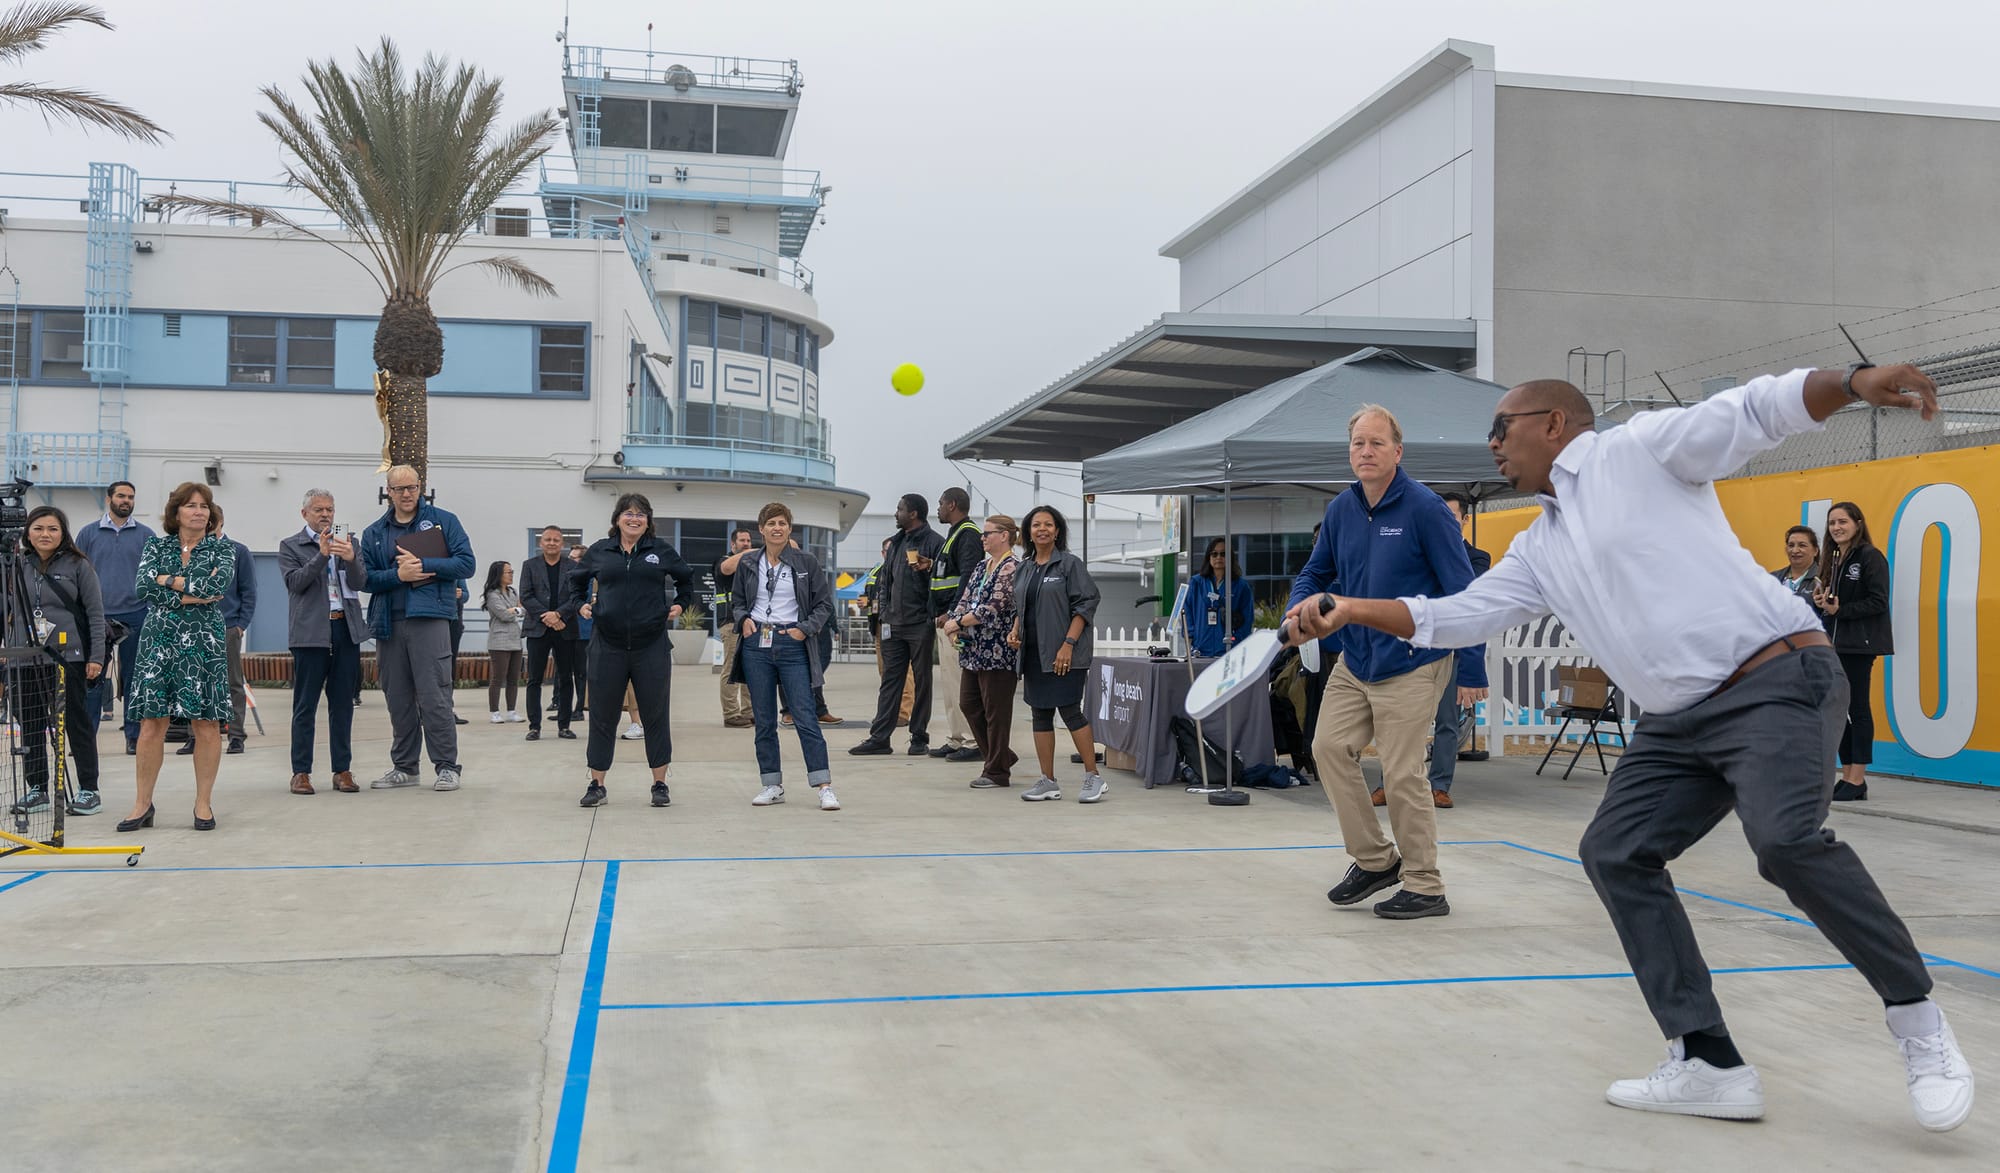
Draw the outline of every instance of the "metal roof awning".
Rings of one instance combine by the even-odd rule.
[[[1411,358],[1449,370],[1470,369],[1476,354],[1476,330],[1467,320],[1168,313],[1102,355],[1007,412],[943,446],[946,459],[1077,462],[1121,447],[1279,380],[1370,347],[1391,347]]]

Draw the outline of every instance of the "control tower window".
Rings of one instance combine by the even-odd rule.
[[[651,149],[658,151],[712,153],[714,148],[714,129],[715,107],[708,103],[656,101],[652,103],[651,136]]]
[[[599,137],[601,146],[643,150],[648,147],[647,101],[635,99],[605,98],[600,101],[599,120]]]
[[[715,153],[722,154],[773,157],[778,154],[780,137],[786,113],[781,109],[729,106],[717,107]]]

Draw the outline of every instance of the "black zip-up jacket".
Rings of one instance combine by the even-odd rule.
[[[892,631],[914,636],[920,628],[931,626],[931,621],[939,612],[932,603],[933,572],[919,569],[909,564],[906,551],[913,550],[925,558],[936,560],[944,546],[944,537],[925,523],[912,531],[901,531],[895,537],[877,583],[881,622],[891,624]]]
[[[627,650],[653,644],[669,626],[669,609],[678,602],[684,607],[696,599],[694,571],[671,545],[652,536],[643,536],[628,554],[618,538],[605,538],[593,544],[570,573],[560,611],[569,625],[575,626],[581,606],[590,599],[591,582],[596,582],[596,597],[592,605],[593,638]]]
[[[1870,544],[1848,551],[1837,564],[1829,588],[1840,604],[1837,613],[1822,618],[1837,654],[1886,656],[1894,653],[1890,610],[1890,570],[1885,556]]]

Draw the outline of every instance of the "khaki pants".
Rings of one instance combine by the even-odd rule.
[[[939,683],[938,696],[953,702],[961,695],[961,668],[959,654],[955,640],[944,636],[941,629],[937,636]],[[954,703],[947,703],[945,707],[948,715],[946,745],[952,748],[961,748],[974,744],[976,740],[960,706]]]
[[[719,632],[725,653],[720,690],[722,712],[725,720],[740,720],[748,723],[753,717],[748,689],[744,684],[730,682],[730,675],[733,671],[741,640],[740,628],[734,623],[724,623]]]
[[[1312,747],[1322,786],[1338,816],[1346,851],[1360,868],[1377,872],[1389,869],[1401,857],[1403,887],[1418,895],[1442,895],[1445,889],[1437,867],[1435,811],[1426,772],[1426,755],[1436,710],[1444,688],[1453,680],[1455,658],[1448,656],[1408,672],[1371,685],[1354,677],[1343,660],[1328,673]],[[1381,760],[1386,806],[1394,841],[1384,834],[1361,768],[1361,755],[1372,741]]]

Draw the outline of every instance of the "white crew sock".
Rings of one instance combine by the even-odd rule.
[[[1934,1034],[1943,1029],[1943,1019],[1939,1007],[1931,1000],[1927,998],[1919,1002],[1886,1007],[1886,1021],[1893,1035],[1900,1039]]]

